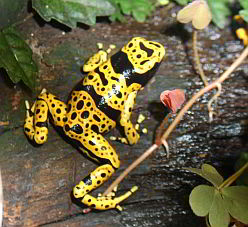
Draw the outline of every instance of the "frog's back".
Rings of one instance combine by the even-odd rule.
[[[140,88],[144,86],[154,74],[158,67],[164,54],[164,48],[162,45],[155,42],[148,41],[142,38],[137,37],[132,39],[129,43],[105,62],[90,72],[89,72],[87,76],[79,82],[72,92],[68,104],[68,116],[72,121],[77,120],[83,123],[84,129],[87,126],[92,128],[96,131],[101,133],[108,131],[114,127],[121,114],[124,110],[124,106],[128,96],[132,92],[140,90]]]

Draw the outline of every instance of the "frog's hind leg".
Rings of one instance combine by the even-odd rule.
[[[28,138],[38,144],[42,144],[47,141],[48,131],[48,119],[49,113],[55,126],[63,127],[66,113],[66,104],[59,100],[55,96],[51,94],[46,92],[46,89],[43,89],[42,91],[30,109],[29,101],[25,101],[27,111],[24,126],[24,131]]]
[[[102,164],[98,167],[75,186],[73,190],[73,194],[76,199],[89,207],[99,210],[105,210],[109,209],[114,208],[121,210],[119,203],[129,197],[133,192],[137,190],[137,187],[134,187],[130,190],[121,196],[117,197],[113,194],[106,196],[101,196],[95,197],[89,194],[89,192],[97,188],[110,178],[117,168],[119,168],[120,164],[118,157],[115,151],[110,144],[106,141],[102,135],[92,131],[85,133],[82,137],[81,142],[83,146],[82,151],[92,159]]]

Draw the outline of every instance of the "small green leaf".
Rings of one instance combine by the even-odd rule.
[[[75,28],[78,22],[84,23],[88,25],[94,25],[96,22],[96,16],[107,16],[113,14],[115,11],[115,7],[107,0],[32,0],[32,4],[33,8],[37,11],[44,20],[49,21],[52,19],[54,19],[72,28]]]
[[[228,4],[228,0],[209,0],[207,1],[210,8],[211,9],[212,17],[213,22],[220,28],[224,28],[226,24],[228,15],[229,16],[230,14],[231,16],[231,12],[227,5]]]
[[[219,191],[215,189],[213,201],[212,205],[209,212],[209,222],[211,226],[212,227],[228,227],[228,225],[230,221],[230,216],[227,210],[226,209],[225,204],[223,200]]]
[[[189,198],[189,201],[191,208],[196,215],[199,216],[205,216],[208,214],[213,202],[214,195],[215,191],[214,187],[213,187],[206,185],[200,185],[196,187],[192,190],[192,191]]]
[[[136,1],[130,0],[108,0],[110,1],[115,5],[120,7],[120,9],[123,14],[129,15],[133,15],[136,20],[140,22],[144,22],[147,16],[149,16],[154,9],[155,7],[151,0],[134,0]],[[116,10],[118,11],[113,15],[111,16],[111,20],[116,19],[121,16],[117,15],[121,12],[120,11]]]
[[[222,189],[221,192],[223,196],[225,204],[225,206],[229,212],[232,217],[245,224],[248,224],[248,187],[244,186],[230,186],[232,187],[227,187]]]
[[[223,182],[223,178],[217,171],[214,167],[208,164],[203,164],[201,168],[202,169],[192,168],[185,168],[185,169],[190,171],[199,175],[205,179],[210,182],[216,187],[218,187]]]
[[[244,10],[240,10],[239,13],[247,23],[248,21],[248,9]]]
[[[5,69],[13,83],[18,83],[21,79],[29,88],[33,89],[35,86],[35,80],[37,71],[37,67],[35,63],[32,59],[32,51],[29,47],[24,41],[19,34],[14,28],[10,27],[0,31],[0,67],[6,68]]]

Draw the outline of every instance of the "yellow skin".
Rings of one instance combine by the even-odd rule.
[[[61,128],[72,144],[76,146],[90,159],[100,164],[98,167],[75,186],[73,190],[73,194],[75,198],[84,204],[94,209],[103,210],[114,208],[121,210],[119,203],[129,197],[138,188],[136,187],[116,198],[114,194],[107,196],[92,197],[89,193],[107,181],[120,165],[118,156],[113,148],[102,135],[115,127],[118,121],[122,128],[129,144],[135,144],[139,139],[139,135],[130,120],[131,115],[137,93],[149,80],[154,75],[160,64],[165,54],[165,50],[163,46],[157,42],[149,41],[139,37],[135,37],[118,52],[108,59],[102,56],[102,50],[89,59],[84,70],[88,71],[88,75],[73,89],[67,105],[54,96],[43,89],[31,109],[27,101],[27,115],[24,126],[24,130],[29,139],[39,144],[43,143],[47,140],[48,128],[47,130],[48,112],[51,122],[56,126]]]
[[[235,18],[234,19],[237,23],[238,28],[237,28],[235,32],[238,38],[242,40],[244,45],[247,46],[248,44],[248,27],[247,25],[241,16],[237,15],[233,17]]]

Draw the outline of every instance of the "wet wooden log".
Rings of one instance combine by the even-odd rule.
[[[205,95],[184,117],[182,121],[168,141],[170,146],[170,158],[167,160],[165,150],[161,148],[126,178],[120,185],[119,192],[122,193],[135,185],[139,186],[139,191],[123,203],[124,211],[120,213],[115,210],[103,212],[92,211],[88,214],[83,214],[81,207],[73,203],[70,196],[73,185],[95,168],[95,164],[86,159],[69,144],[61,138],[54,128],[50,125],[48,142],[41,146],[33,146],[24,135],[22,126],[24,121],[25,112],[24,99],[32,101],[43,87],[65,100],[73,86],[82,78],[80,67],[84,59],[96,51],[95,44],[100,41],[107,46],[111,43],[116,43],[119,48],[133,36],[143,36],[163,43],[167,50],[167,57],[162,64],[156,78],[140,94],[137,98],[137,103],[133,115],[134,121],[141,111],[148,117],[143,126],[148,128],[148,135],[142,135],[139,144],[132,146],[125,145],[115,142],[111,142],[119,154],[122,165],[110,181],[114,180],[122,171],[152,144],[155,130],[163,119],[166,111],[159,100],[160,93],[167,89],[181,88],[185,90],[188,99],[204,85],[192,68],[192,52],[190,26],[183,30],[169,20],[156,27],[156,17],[147,23],[139,24],[133,21],[127,24],[101,24],[86,30],[80,28],[74,29],[65,35],[58,29],[49,24],[38,28],[36,21],[30,20],[20,27],[36,54],[36,58],[40,61],[39,87],[36,94],[27,93],[20,84],[15,87],[9,82],[5,72],[1,70],[0,83],[1,96],[0,101],[1,112],[0,117],[0,130],[0,164],[2,173],[4,196],[4,226],[82,226],[86,227],[115,226],[203,226],[205,221],[193,215],[188,203],[188,197],[193,187],[205,181],[183,170],[182,167],[198,167],[205,162],[211,163],[222,173],[227,175],[233,171],[233,165],[240,152],[247,150],[247,143],[245,137],[247,133],[247,101],[248,97],[247,88],[247,64],[239,67],[237,71],[223,85],[223,92],[215,107],[218,114],[212,123],[208,123],[207,101],[211,98],[213,92]],[[227,30],[220,31],[211,26],[200,34],[199,41],[200,55],[205,73],[210,80],[217,78],[234,60],[243,48],[239,41],[235,41],[231,31]],[[120,135],[116,129],[106,136],[107,140],[112,135]],[[108,182],[95,193],[102,192],[106,189],[110,182]],[[166,17],[161,13],[160,18]],[[31,38],[30,33],[36,34]],[[101,38],[98,34],[105,34]],[[185,41],[185,34],[189,38]]]

